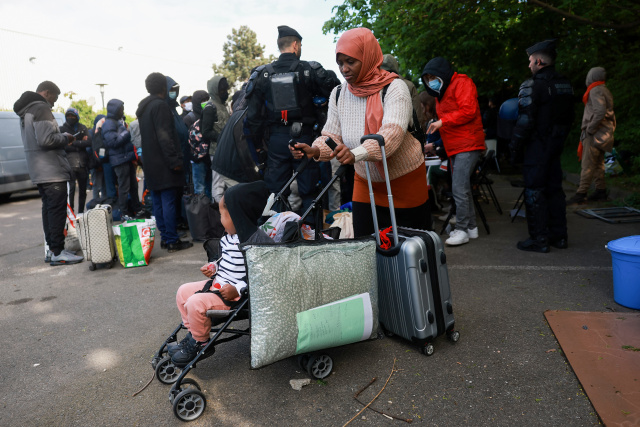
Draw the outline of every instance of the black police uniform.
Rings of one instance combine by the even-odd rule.
[[[295,141],[311,145],[313,141],[312,134],[313,125],[316,121],[316,111],[313,102],[314,95],[329,98],[331,91],[339,82],[336,78],[331,76],[318,62],[300,61],[294,53],[284,53],[279,56],[278,60],[265,66],[258,67],[252,74],[246,90],[248,101],[247,124],[255,141],[260,141],[268,135],[268,148],[267,166],[264,179],[270,192],[278,193],[301,162],[294,159],[288,147],[291,126],[295,122],[302,123],[302,135]],[[276,111],[271,87],[273,83],[272,76],[293,72],[296,77],[294,82],[298,100],[298,106],[290,111]],[[313,200],[316,192],[316,187],[321,177],[320,168],[316,162],[310,162],[306,169],[297,176],[298,190],[303,203],[302,209],[306,210]],[[292,35],[301,39],[298,33],[291,28],[283,26],[279,28],[279,38]],[[287,188],[286,195],[291,192]]]
[[[523,177],[525,189],[526,215],[530,240],[517,244],[520,249],[543,252],[548,251],[548,244],[556,245],[561,244],[566,245],[567,234],[565,193],[562,188],[562,172],[560,159],[564,142],[569,132],[574,116],[572,87],[570,81],[557,72],[552,64],[541,69],[531,78],[522,83],[519,93],[519,116],[514,129],[510,147],[514,153],[524,147]],[[535,45],[527,51],[529,55],[541,50],[535,46],[554,49],[551,40]]]

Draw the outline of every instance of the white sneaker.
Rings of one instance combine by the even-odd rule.
[[[476,227],[474,228],[470,228],[467,230],[468,236],[471,239],[475,239],[479,237],[478,228]]]
[[[444,242],[448,245],[452,246],[461,245],[469,242],[469,236],[466,231],[456,229],[451,232],[450,237]]]

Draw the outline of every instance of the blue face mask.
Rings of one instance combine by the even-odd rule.
[[[169,94],[169,98],[175,100],[177,97],[178,93],[174,91],[170,91]]]
[[[435,91],[439,92],[442,86],[442,81],[438,78],[435,79],[428,82],[429,89],[430,88]]]

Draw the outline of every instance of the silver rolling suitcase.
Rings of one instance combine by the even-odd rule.
[[[81,216],[77,218],[77,231],[79,235],[82,249],[86,260],[90,262],[89,267],[91,271],[95,270],[97,264],[106,264],[108,268],[112,267],[115,255],[115,243],[113,231],[113,224],[112,209],[110,205],[98,205],[93,209],[89,210]]]
[[[366,169],[374,223],[378,240],[377,265],[379,296],[379,321],[386,333],[400,336],[416,344],[426,356],[431,356],[434,351],[433,340],[444,333],[453,343],[459,340],[459,332],[454,329],[455,325],[444,246],[439,236],[435,232],[397,227],[393,202],[388,174],[383,137],[379,135],[366,135],[360,140],[374,139],[380,144],[387,188],[393,233],[393,246],[388,250],[381,250],[378,224],[368,162]]]

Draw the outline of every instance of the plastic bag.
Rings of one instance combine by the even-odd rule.
[[[153,249],[156,226],[155,221],[151,219],[128,220],[119,225],[113,227],[118,255],[121,264],[126,268],[143,266],[147,266],[150,261],[151,253]]]

